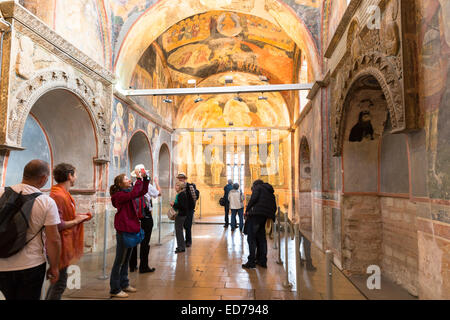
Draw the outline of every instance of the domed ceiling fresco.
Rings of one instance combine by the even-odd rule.
[[[261,18],[241,13],[222,11],[211,11],[187,18],[172,26],[164,33],[145,51],[133,73],[131,87],[139,89],[160,87],[155,79],[161,78],[158,65],[163,65],[169,74],[171,87],[188,87],[188,80],[195,79],[199,87],[224,86],[224,75],[233,75],[233,85],[263,85],[267,83],[260,80],[259,76],[266,76],[271,84],[290,83],[294,82],[294,58],[298,49],[296,45],[282,29]],[[268,127],[289,125],[289,116],[285,100],[280,93],[266,93],[267,100],[259,100],[259,93],[241,95],[243,101],[234,100],[233,94],[202,97],[205,101],[195,104],[192,96],[173,98],[178,111],[176,127],[198,127],[209,128],[228,127],[230,122],[236,127]],[[146,100],[150,106],[152,98],[141,98],[140,101]]]

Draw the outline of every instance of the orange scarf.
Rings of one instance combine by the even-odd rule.
[[[83,253],[84,241],[84,232],[83,223],[80,223],[71,228],[60,231],[61,243],[61,254],[59,268],[60,270],[70,265],[74,262],[80,259]],[[75,219],[76,215],[76,208],[74,200],[70,194],[65,188],[58,184],[52,187],[51,190],[50,197],[54,199],[57,205],[59,212],[61,221],[70,221]]]

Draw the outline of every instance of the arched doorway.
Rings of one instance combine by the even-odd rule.
[[[300,228],[303,230],[312,231],[312,224],[311,181],[311,158],[310,147],[307,138],[303,137],[300,142],[299,163],[299,178],[298,182],[299,188],[299,208]]]
[[[76,167],[78,179],[73,191],[95,192],[95,174],[94,159],[97,155],[97,143],[95,131],[89,114],[80,98],[70,91],[62,89],[54,89],[42,95],[33,106],[26,121],[22,137],[22,144],[25,148],[26,152],[12,151],[9,157],[6,175],[5,184],[8,185],[20,182],[24,165],[32,159],[40,159],[48,161],[52,167],[62,162],[70,163]],[[50,181],[45,188],[46,189],[51,186]]]
[[[400,225],[410,225],[415,219],[415,214],[409,214],[407,209],[410,189],[408,143],[406,134],[392,134],[391,117],[385,95],[377,79],[369,74],[357,79],[353,84],[345,100],[344,108],[343,147],[342,163],[343,169],[342,229],[344,237],[342,241],[342,264],[345,270],[359,274],[365,274],[370,265],[380,266],[383,275],[404,286],[411,292],[415,291],[417,271],[409,265],[417,260],[417,232],[414,228],[414,224],[408,229],[399,229]],[[341,229],[340,225],[332,226],[333,236]]]
[[[137,131],[131,138],[128,145],[128,155],[129,159],[130,173],[134,169],[137,164],[143,164],[147,170],[150,170],[152,178],[154,173],[153,170],[153,159],[152,155],[151,146],[147,137],[145,133],[141,131]]]
[[[162,196],[161,198],[162,202],[162,209],[163,213],[167,212],[170,204],[169,204],[172,199],[171,184],[170,185],[171,177],[171,160],[169,147],[165,144],[163,144],[160,149],[158,157],[158,174],[159,184],[161,188],[161,192]],[[162,216],[163,220],[167,219],[164,214]]]

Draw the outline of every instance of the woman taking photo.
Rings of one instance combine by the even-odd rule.
[[[141,231],[139,216],[134,201],[135,199],[143,196],[148,192],[149,178],[144,170],[135,170],[137,180],[133,187],[130,179],[124,174],[117,176],[114,180],[114,184],[110,188],[110,192],[112,204],[117,210],[114,221],[114,226],[116,230],[116,240],[117,238],[116,255],[110,276],[110,293],[111,297],[124,298],[128,297],[127,292],[136,292],[136,289],[129,285],[128,272],[128,266],[132,248],[125,247],[123,233],[137,233]]]
[[[186,245],[183,232],[183,228],[186,217],[188,213],[188,201],[186,193],[186,183],[184,182],[178,181],[175,186],[175,189],[177,193],[175,201],[171,203],[172,207],[177,211],[177,215],[175,219],[175,230],[177,242],[177,247],[175,253],[185,252]]]

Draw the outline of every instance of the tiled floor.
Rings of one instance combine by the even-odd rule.
[[[286,274],[282,265],[276,264],[277,252],[273,248],[273,242],[269,240],[268,269],[245,270],[241,266],[246,260],[248,253],[246,237],[238,231],[233,232],[229,229],[224,229],[222,225],[206,224],[194,224],[193,229],[193,246],[184,253],[178,255],[174,253],[175,245],[175,240],[171,233],[163,237],[161,246],[152,245],[150,255],[151,266],[157,268],[154,273],[147,274],[129,273],[131,284],[137,288],[138,292],[130,295],[128,299],[215,300],[231,299],[235,300],[302,299],[323,299],[325,286],[323,269],[319,264],[317,272],[309,272],[305,269],[301,269],[301,289],[300,296],[297,295],[294,276],[290,280],[294,285],[291,290],[283,287]],[[65,290],[64,299],[109,299],[109,280],[99,280],[98,278],[102,273],[102,254],[90,254],[84,256],[79,264],[81,271],[81,290]],[[365,299],[347,280],[337,278],[339,285],[339,293],[346,299]],[[107,275],[109,275],[114,257],[114,250],[109,250],[107,257]]]

